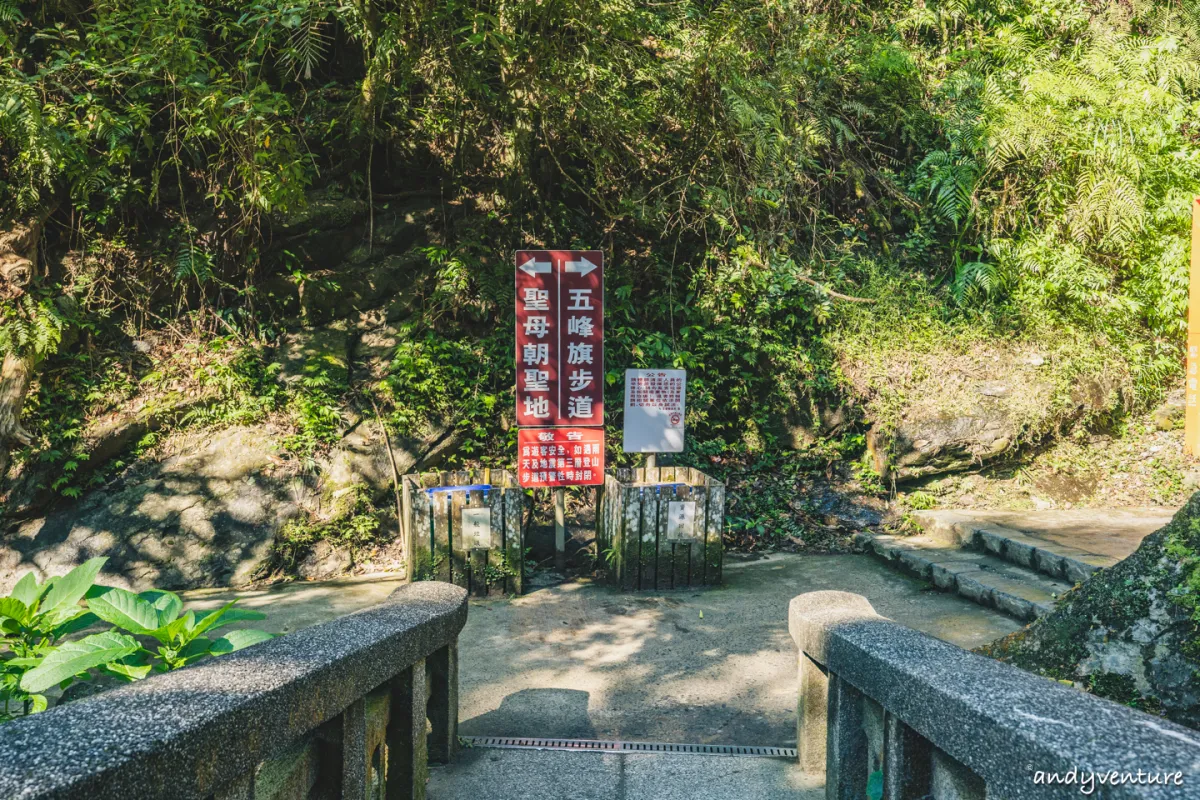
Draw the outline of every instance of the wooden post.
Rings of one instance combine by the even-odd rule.
[[[1192,205],[1192,227],[1189,289],[1186,387],[1185,392],[1185,413],[1184,452],[1194,457],[1200,455],[1200,198],[1195,198]]]
[[[554,488],[555,539],[555,565],[557,569],[562,570],[566,568],[566,550],[565,499],[565,487]]]

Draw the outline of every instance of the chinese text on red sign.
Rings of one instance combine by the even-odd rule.
[[[526,488],[538,488],[580,485],[599,485],[603,483],[604,467],[603,428],[571,428],[539,429],[520,429],[518,436],[518,470],[519,484]]]
[[[603,254],[599,251],[550,251],[517,251],[516,256],[516,312],[517,420],[520,427],[573,426],[603,426]]]

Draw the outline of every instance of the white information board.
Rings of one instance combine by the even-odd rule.
[[[491,510],[487,508],[472,508],[463,510],[462,517],[462,541],[474,548],[491,548],[491,535],[490,524]]]
[[[695,538],[695,523],[696,501],[668,501],[668,517],[667,536],[668,540],[688,539]]]
[[[625,380],[624,431],[623,448],[625,452],[657,453],[662,452],[682,452],[684,444],[684,423],[686,388],[686,370],[644,370],[626,369]]]

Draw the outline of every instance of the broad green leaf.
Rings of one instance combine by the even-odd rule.
[[[30,712],[31,714],[40,713],[46,710],[48,706],[47,698],[43,695],[39,694],[34,694],[29,697],[31,703]]]
[[[259,630],[247,629],[231,631],[215,641],[209,649],[210,654],[216,656],[236,651],[273,638],[271,634]]]
[[[37,615],[33,620],[30,627],[40,631],[52,631],[78,617],[88,613],[87,609],[77,605],[68,605],[54,608]]]
[[[27,572],[17,583],[13,588],[11,596],[21,602],[28,607],[32,607],[47,587],[38,584],[33,572]]]
[[[20,682],[21,689],[30,693],[39,693],[77,674],[127,656],[140,649],[138,643],[130,636],[109,631],[60,645],[44,658],[39,666],[24,674]]]
[[[233,601],[222,609],[212,613],[206,614],[202,612],[198,617],[200,622],[195,633],[218,629],[232,623],[244,621],[256,621],[265,619],[266,615],[261,612],[243,609],[231,608]],[[212,619],[214,613],[216,614],[216,619]]]
[[[101,670],[126,682],[130,682],[143,679],[148,675],[152,668],[151,664],[142,662],[144,660],[135,655],[103,665]]]
[[[168,624],[163,629],[165,632],[165,639],[159,639],[165,643],[172,643],[177,644],[190,640],[194,634],[191,632],[195,622],[195,613],[189,610],[181,616]]]
[[[158,627],[163,627],[176,620],[182,610],[183,604],[179,596],[171,592],[163,590],[150,590],[137,595],[150,603],[158,613]]]
[[[149,602],[126,590],[117,588],[111,588],[106,592],[88,600],[88,608],[102,620],[135,634],[153,634],[158,626],[158,613]]]
[[[231,613],[236,602],[236,599],[215,610],[197,613],[195,626],[189,630],[193,636],[197,636],[205,632],[210,629],[216,628],[226,624],[223,620]]]
[[[178,656],[183,659],[189,664],[196,660],[205,656],[210,655],[210,649],[213,643],[212,641],[204,637],[197,637],[191,641],[179,651]]]
[[[24,668],[34,667],[42,662],[43,658],[41,657],[27,657],[23,658],[19,657],[10,659],[4,662],[5,666]]]
[[[12,596],[0,598],[0,617],[5,617],[10,618],[24,625],[30,621],[31,616],[30,611],[26,604],[22,601]]]
[[[53,630],[53,634],[56,639],[60,639],[85,629],[101,620],[93,613],[84,609],[80,609],[78,614],[69,619],[59,623]]]
[[[226,612],[223,617],[220,624],[225,625],[233,622],[262,620],[266,618],[266,614],[262,612],[248,609],[233,608]]]
[[[93,585],[100,570],[107,561],[107,557],[98,557],[89,560],[78,566],[65,575],[55,580],[53,585],[44,597],[40,608],[47,610],[76,605]]]

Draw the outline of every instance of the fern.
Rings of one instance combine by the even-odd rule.
[[[6,304],[0,316],[0,353],[6,354],[10,353],[39,360],[56,351],[66,322],[65,317],[53,301],[48,298],[36,299],[28,294]]]
[[[214,276],[212,256],[189,239],[179,243],[176,250],[174,265],[174,276],[177,284],[187,280],[193,280],[201,286],[213,280]]]
[[[283,51],[281,59],[285,65],[307,80],[312,78],[313,69],[324,60],[328,51],[330,41],[329,36],[325,31],[330,10],[317,0],[312,0],[286,12],[283,23],[285,27],[291,28],[287,46]]]
[[[24,19],[16,0],[0,0],[0,23],[15,23]]]
[[[960,304],[964,302],[975,292],[979,292],[985,295],[991,295],[999,289],[1000,281],[1000,273],[995,265],[984,262],[974,261],[961,264],[956,270],[952,286],[952,293],[956,301]]]

